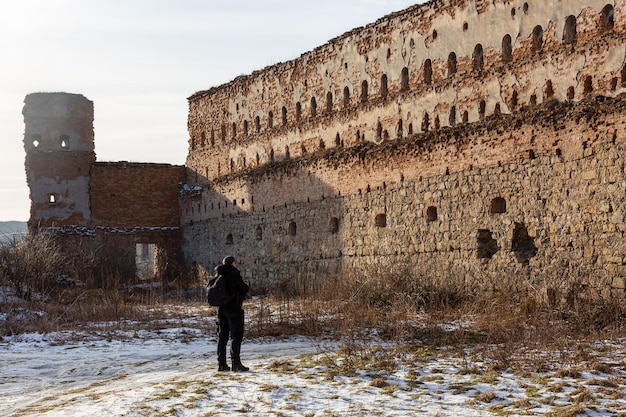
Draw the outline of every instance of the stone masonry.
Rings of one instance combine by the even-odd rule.
[[[626,79],[625,2],[604,0],[534,1],[512,0],[443,0],[417,5],[340,36],[294,60],[278,64],[189,97],[189,152],[187,162],[187,188],[181,201],[185,259],[211,267],[226,253],[242,258],[242,268],[254,285],[262,287],[298,283],[304,287],[344,270],[365,272],[374,265],[401,265],[421,280],[470,292],[495,289],[504,280],[548,298],[567,297],[568,291],[585,287],[592,296],[624,298],[626,206],[622,195],[626,180],[623,152]]]

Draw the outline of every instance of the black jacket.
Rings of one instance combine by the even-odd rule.
[[[222,308],[229,310],[238,310],[242,308],[242,304],[248,293],[249,289],[249,285],[244,281],[238,269],[230,264],[223,265],[216,266],[216,274],[222,275],[226,279],[225,281],[229,291],[233,296],[228,303],[225,304]]]

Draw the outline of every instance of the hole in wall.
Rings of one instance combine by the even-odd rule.
[[[592,78],[593,77],[589,75],[585,77],[584,84],[584,93],[587,94],[591,94],[593,91]]]
[[[426,211],[426,220],[429,222],[433,222],[437,220],[438,218],[437,207],[433,206],[429,206]]]
[[[477,258],[482,259],[490,259],[498,252],[499,248],[497,242],[493,237],[491,231],[487,229],[479,229],[476,236],[477,244]]]
[[[544,92],[545,92],[545,97],[546,99],[550,99],[553,98],[555,92],[554,91],[553,84],[551,80],[547,80]]]
[[[297,102],[296,105],[296,112],[295,117],[296,115],[296,121],[300,121],[302,114],[302,106],[300,102]]]
[[[503,62],[507,63],[512,61],[512,41],[511,36],[507,34],[503,37],[502,44],[502,58]]]
[[[386,213],[377,213],[375,217],[375,226],[378,227],[383,228],[387,226],[387,217]]]
[[[605,32],[614,30],[614,7],[608,3],[601,11],[601,31]]]
[[[491,200],[490,207],[490,213],[495,214],[501,214],[506,213],[507,209],[506,205],[506,201],[504,198],[500,197],[496,197]]]
[[[482,71],[484,64],[483,48],[481,44],[477,44],[474,49],[474,51],[472,57],[473,70],[476,71]]]
[[[407,67],[402,68],[401,77],[401,91],[407,91],[409,88],[409,71]]]
[[[69,149],[70,144],[70,140],[68,135],[61,135],[60,138],[60,145],[62,149]],[[203,134],[203,144],[204,142],[204,132]]]
[[[565,23],[563,35],[563,43],[568,44],[575,44],[577,39],[576,24],[576,16],[571,15],[566,18]]]
[[[289,224],[288,229],[288,234],[291,236],[296,236],[297,232],[297,226],[295,222],[293,221],[292,220]]]
[[[479,105],[478,108],[478,118],[479,116],[480,120],[484,120],[485,118],[485,113],[487,110],[487,103],[484,101],[486,100],[481,100]]]
[[[515,222],[514,227],[511,248],[518,262],[524,264],[528,264],[531,258],[537,254],[537,248],[532,237],[529,236],[528,231],[524,223]]]
[[[533,47],[533,51],[537,53],[542,51],[543,43],[543,28],[539,25],[537,25],[533,30],[532,35]]]
[[[448,77],[450,77],[457,73],[457,58],[455,53],[451,52],[448,57]]]
[[[454,106],[452,106],[450,110],[449,117],[449,125],[451,126],[455,126],[456,124],[456,107]]]
[[[427,59],[424,64],[424,81],[426,85],[430,85],[432,82],[432,61],[429,59]]]
[[[381,77],[381,83],[380,94],[382,98],[386,98],[388,94],[388,78],[386,74],[383,74]]]
[[[41,142],[41,135],[39,134],[32,134],[31,137],[31,143],[34,148],[36,148],[40,146]]]
[[[361,102],[366,102],[368,99],[368,83],[365,79],[363,82],[362,80],[361,95]]]
[[[335,217],[334,217],[330,219],[329,226],[329,230],[331,234],[337,234],[339,230],[339,219]]]

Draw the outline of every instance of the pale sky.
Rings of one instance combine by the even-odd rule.
[[[23,140],[24,126],[21,113],[25,95],[34,92],[64,92],[82,94],[94,102],[96,155],[98,161],[162,162],[181,165],[185,163],[188,135],[186,127],[187,97],[199,90],[205,90],[273,64],[290,60],[350,30],[373,22],[385,15],[424,1],[407,0],[106,0],[3,0],[0,17],[0,137],[2,148],[0,155],[0,220],[28,220],[30,204],[25,177]]]

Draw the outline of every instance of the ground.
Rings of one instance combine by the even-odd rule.
[[[97,329],[13,335],[0,338],[0,415],[9,417],[26,416],[221,416],[241,414],[252,416],[495,416],[499,415],[596,416],[626,416],[626,339],[618,337],[606,340],[572,342],[560,352],[510,352],[500,345],[467,345],[463,347],[430,347],[416,340],[412,344],[382,341],[373,333],[347,341],[296,336],[246,339],[242,351],[243,362],[252,368],[248,373],[218,372],[215,356],[215,318],[205,309],[192,309],[176,318],[140,326],[122,326],[118,323],[104,323]]]

